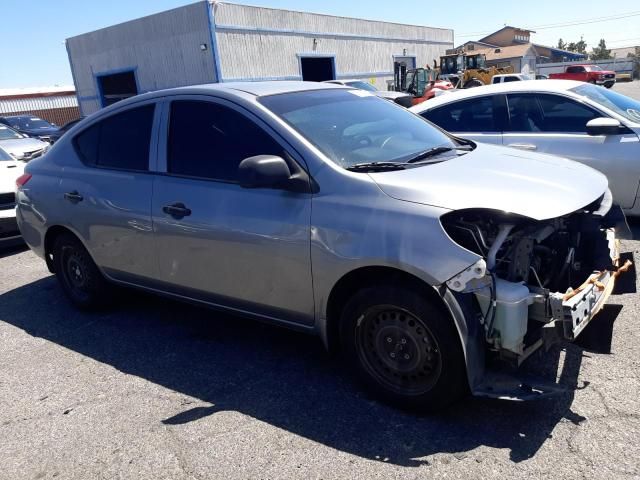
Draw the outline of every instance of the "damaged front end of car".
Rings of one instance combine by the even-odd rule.
[[[616,277],[629,268],[629,263],[620,266],[616,231],[626,237],[628,228],[621,210],[613,204],[608,190],[600,198],[583,208],[562,216],[545,220],[537,220],[511,213],[484,209],[455,210],[440,217],[443,228],[455,243],[479,255],[481,259],[446,282],[446,286],[454,296],[467,303],[467,321],[478,322],[483,333],[486,357],[513,371],[542,346],[547,347],[560,340],[574,341],[600,310],[613,290]],[[524,400],[558,392],[554,385],[523,381],[516,375],[501,375],[487,367],[481,380],[470,386],[475,395],[517,400]]]

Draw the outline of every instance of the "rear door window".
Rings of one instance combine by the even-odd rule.
[[[113,115],[99,122],[84,130],[75,137],[74,141],[76,149],[84,163],[93,166],[122,170],[143,171],[148,171],[151,133],[153,123],[154,105],[150,104]]]
[[[238,182],[238,167],[241,161],[249,157],[259,155],[269,155],[284,156],[284,150],[271,136],[252,120],[233,109],[216,103],[190,100],[180,100],[171,103],[168,149],[167,153],[168,165],[168,172],[174,174],[230,182]]]
[[[492,96],[487,96],[457,102],[430,110],[422,113],[423,117],[448,131],[455,132],[487,132],[496,133],[500,131],[495,120],[494,101]]]

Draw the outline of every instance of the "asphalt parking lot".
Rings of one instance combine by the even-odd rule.
[[[530,360],[528,370],[549,379],[557,379],[566,391],[553,399],[524,403],[513,403],[470,398],[438,414],[419,416],[395,411],[367,397],[344,372],[339,359],[328,356],[316,338],[139,293],[127,293],[108,311],[90,314],[77,312],[68,303],[42,261],[24,248],[0,250],[0,479],[76,479],[332,478],[640,478],[640,387],[638,274],[635,270],[622,277],[614,296],[577,343],[559,346]],[[622,252],[640,262],[640,241],[622,241]],[[617,91],[640,98],[640,82],[615,85]],[[635,238],[640,238],[640,221],[632,223]]]
[[[612,87],[613,90],[636,99],[640,99],[640,81],[638,80],[631,82],[624,82],[618,83]]]

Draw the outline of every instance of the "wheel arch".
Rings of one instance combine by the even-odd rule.
[[[470,387],[478,384],[484,374],[484,338],[481,325],[476,320],[472,313],[472,303],[470,297],[453,293],[444,286],[434,287],[413,274],[397,268],[386,266],[368,266],[355,269],[345,274],[335,283],[328,297],[325,312],[326,317],[320,333],[327,348],[331,353],[336,353],[340,347],[340,319],[342,311],[351,296],[364,287],[379,284],[402,284],[410,288],[414,288],[431,300],[436,307],[441,308],[454,324],[458,333],[461,347],[463,352],[468,382]]]
[[[44,237],[44,249],[45,261],[48,269],[51,273],[55,273],[54,263],[52,258],[55,241],[61,234],[67,233],[72,235],[78,239],[86,248],[86,246],[78,234],[68,227],[61,225],[52,225],[47,230]],[[90,256],[92,256],[89,250],[87,249]]]

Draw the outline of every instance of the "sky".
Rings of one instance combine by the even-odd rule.
[[[593,0],[539,0],[535,1],[499,0],[436,2],[425,0],[370,0],[364,3],[352,0],[245,0],[237,3],[329,14],[453,29],[456,45],[472,39],[477,39],[506,25],[532,29],[538,32],[532,36],[532,42],[555,46],[559,38],[568,41],[578,41],[582,35],[590,50],[604,37],[609,47],[640,45],[640,3],[636,0],[597,1]],[[11,88],[73,84],[64,42],[66,38],[86,32],[193,2],[189,0],[0,0],[0,28],[4,39],[0,46],[0,88]]]

